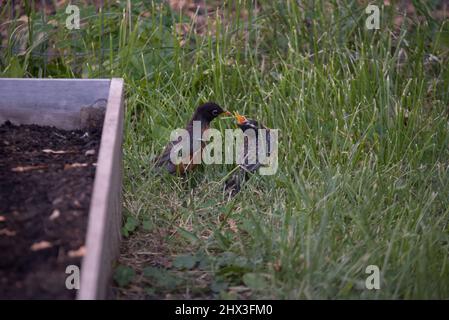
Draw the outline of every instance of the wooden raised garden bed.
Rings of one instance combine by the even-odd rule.
[[[123,79],[102,80],[62,79],[0,79],[0,180],[0,282],[0,297],[8,299],[24,298],[43,299],[102,299],[107,298],[113,263],[118,254],[119,247],[122,204],[121,198],[122,180],[122,147],[124,108]],[[80,290],[69,290],[66,286],[66,265],[81,265]]]

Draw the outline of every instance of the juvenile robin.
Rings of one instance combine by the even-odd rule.
[[[269,129],[254,119],[249,119],[235,111],[235,115],[237,125],[245,134],[242,153],[240,156],[241,162],[237,171],[232,174],[231,177],[226,180],[225,185],[225,192],[232,197],[236,195],[241,189],[243,183],[250,178],[250,175],[254,173],[263,165],[259,158],[259,139],[259,129],[264,129],[265,139],[265,151],[266,156],[269,156],[271,152],[270,131]],[[252,134],[249,134],[248,130],[253,130]]]
[[[196,161],[193,161],[195,157],[201,157],[202,151],[205,145],[201,138],[205,130],[207,130],[210,126],[211,121],[221,115],[232,115],[231,113],[222,109],[218,104],[211,102],[207,102],[207,103],[200,105],[195,111],[192,117],[185,127],[189,134],[190,140],[190,151],[188,155],[188,159],[178,164],[174,164],[171,159],[170,155],[173,149],[181,142],[181,137],[176,141],[170,142],[163,150],[162,154],[155,159],[155,166],[159,168],[164,168],[171,174],[183,174],[193,169],[196,165]],[[201,129],[201,137],[194,137],[194,125],[195,121],[197,126],[199,125]],[[197,143],[196,139],[201,140]]]

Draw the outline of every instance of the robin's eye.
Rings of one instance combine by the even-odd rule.
[[[215,116],[219,115],[218,114],[218,109],[217,111],[216,109],[212,111],[212,114]]]

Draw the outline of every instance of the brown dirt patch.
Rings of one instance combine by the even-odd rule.
[[[8,122],[0,126],[0,299],[71,299],[75,297],[75,290],[66,290],[65,283],[66,275],[65,270],[68,265],[80,265],[87,225],[87,220],[100,140],[100,131],[86,135],[84,131],[66,131],[54,128],[31,125],[15,126]]]

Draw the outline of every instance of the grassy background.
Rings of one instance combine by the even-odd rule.
[[[118,298],[343,298],[449,298],[449,223],[448,118],[449,94],[449,22],[434,19],[433,12],[438,1],[414,2],[418,16],[405,19],[398,25],[398,11],[392,6],[381,7],[381,30],[365,30],[364,1],[260,1],[257,9],[248,1],[230,1],[212,15],[205,32],[197,34],[191,19],[160,1],[106,1],[107,5],[98,15],[93,5],[81,6],[82,29],[70,32],[63,25],[66,18],[64,7],[45,17],[30,5],[26,10],[28,22],[8,19],[10,9],[7,4],[0,9],[4,38],[0,58],[0,77],[124,77],[126,82],[127,108],[126,115],[124,203],[125,211],[122,254],[115,275]],[[172,129],[183,127],[197,104],[208,100],[216,101],[231,111],[235,110],[260,120],[269,127],[280,129],[279,170],[275,176],[254,176],[238,196],[230,201],[222,195],[223,181],[233,166],[217,165],[201,168],[184,179],[155,175],[150,159],[164,147]],[[381,271],[381,290],[365,290],[365,270],[368,265],[378,265]],[[234,127],[231,120],[214,121],[213,127],[221,129]]]

